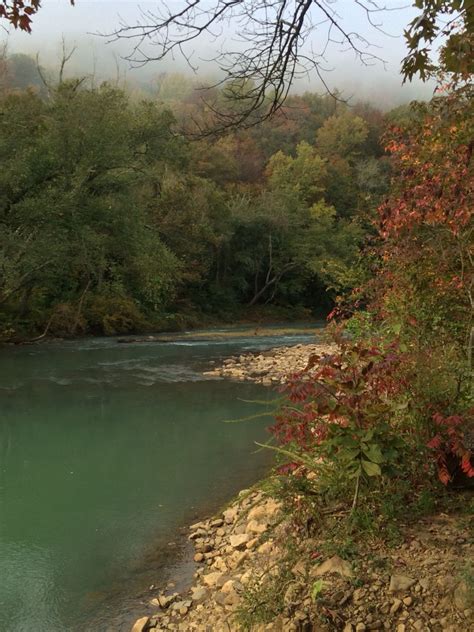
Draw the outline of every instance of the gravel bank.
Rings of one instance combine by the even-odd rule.
[[[311,356],[315,354],[322,355],[335,353],[337,346],[329,344],[299,344],[294,346],[277,348],[263,353],[252,353],[231,357],[223,361],[222,365],[206,371],[205,375],[216,377],[221,377],[243,381],[247,380],[266,385],[279,384],[284,383],[287,375],[305,369]]]
[[[327,631],[360,632],[374,630],[400,632],[460,632],[471,629],[473,620],[472,597],[462,573],[463,564],[473,559],[473,544],[466,516],[454,517],[442,514],[401,528],[403,541],[396,547],[390,548],[383,544],[371,543],[361,549],[355,559],[347,560],[335,555],[322,555],[323,542],[315,539],[302,539],[283,592],[284,608],[271,623],[252,626],[252,632],[323,632]],[[241,629],[234,619],[245,589],[265,573],[279,573],[285,543],[293,528],[291,521],[281,516],[280,503],[260,492],[241,492],[240,499],[220,515],[191,526],[189,536],[195,547],[195,560],[199,565],[192,588],[184,594],[150,594],[150,604],[157,610],[153,616],[140,618],[133,627],[133,632],[161,631],[236,632]],[[316,600],[312,594],[315,582],[321,579],[323,588]]]

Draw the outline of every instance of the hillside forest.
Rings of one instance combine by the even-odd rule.
[[[117,334],[184,327],[243,319],[298,318],[328,314],[338,293],[357,284],[360,247],[372,239],[374,212],[388,190],[391,165],[381,140],[388,125],[414,117],[406,106],[385,114],[368,103],[347,104],[337,96],[293,95],[275,117],[257,126],[208,137],[194,135],[195,124],[213,117],[196,83],[183,75],[164,74],[140,90],[81,78],[66,80],[38,67],[32,58],[19,54],[3,57],[0,68],[0,337],[4,340],[30,339],[45,335]],[[213,90],[212,99],[225,101],[225,87]]]

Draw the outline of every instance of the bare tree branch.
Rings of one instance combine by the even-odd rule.
[[[194,41],[206,33],[215,40],[224,39],[222,46],[211,59],[220,70],[221,79],[207,88],[219,88],[213,100],[202,97],[207,109],[212,115],[212,124],[201,125],[197,131],[201,135],[237,127],[250,127],[273,115],[283,105],[296,78],[314,72],[322,82],[326,90],[336,98],[341,98],[332,92],[324,75],[330,70],[325,56],[331,47],[350,51],[366,66],[383,61],[366,38],[344,26],[344,20],[336,11],[337,0],[179,0],[172,3],[160,0],[156,10],[141,10],[138,22],[134,26],[123,23],[116,31],[105,36],[112,41],[119,39],[130,40],[133,46],[126,58],[132,65],[139,66],[177,54],[181,55],[195,72],[197,67],[194,57]],[[372,0],[350,0],[351,5],[364,14],[370,27],[381,32],[382,24],[377,16],[396,7],[387,8]],[[318,40],[319,52],[314,50],[312,39]]]

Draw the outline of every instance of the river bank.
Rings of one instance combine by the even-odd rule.
[[[195,549],[194,559],[198,566],[192,587],[183,594],[158,592],[150,595],[150,604],[155,610],[154,615],[138,618],[132,632],[161,631],[178,631],[215,632],[248,629],[254,632],[328,631],[361,632],[368,630],[439,632],[458,632],[469,629],[474,612],[467,582],[461,571],[461,560],[472,560],[473,546],[469,524],[465,516],[440,514],[426,519],[400,525],[400,540],[397,546],[389,546],[381,541],[373,540],[361,546],[356,557],[348,560],[335,553],[329,556],[325,539],[294,538],[294,527],[290,516],[284,514],[278,501],[259,490],[241,492],[233,504],[215,517],[192,525],[188,536]],[[267,604],[259,603],[256,589],[264,578],[273,576],[283,595],[266,594]],[[260,609],[270,617],[270,622],[254,623],[246,628],[246,617]],[[289,556],[287,547],[288,539],[294,540],[296,547]]]
[[[440,513],[412,520],[407,519],[396,524],[396,542],[382,534],[374,534],[355,543],[336,544],[323,534],[319,537],[296,532],[291,513],[285,510],[280,499],[270,491],[267,481],[251,490],[243,490],[230,506],[212,518],[190,525],[188,538],[194,547],[194,562],[198,565],[191,587],[180,593],[156,591],[150,593],[151,616],[139,617],[131,632],[162,631],[182,631],[211,632],[247,630],[254,632],[301,632],[341,630],[348,632],[383,630],[398,632],[456,632],[469,629],[473,614],[472,578],[468,579],[469,567],[462,563],[473,556],[472,515],[460,513]],[[211,367],[205,375],[241,381],[251,381],[266,385],[284,383],[288,373],[307,368],[310,356],[334,353],[335,346],[324,344],[298,344],[264,352],[246,353],[226,359],[221,365]],[[342,522],[349,509],[336,503],[330,510]],[[261,591],[262,584],[268,584],[268,589]]]
[[[129,630],[133,621],[142,613],[142,598],[151,584],[164,585],[177,548],[180,529],[215,512],[241,489],[247,487],[267,474],[271,458],[269,453],[254,454],[254,442],[266,440],[266,418],[249,424],[224,424],[221,420],[245,417],[261,411],[261,405],[249,402],[273,399],[272,394],[257,384],[205,378],[202,374],[212,362],[247,351],[314,339],[314,329],[284,335],[273,330],[273,337],[260,338],[249,331],[244,335],[211,338],[213,331],[194,340],[187,338],[163,344],[117,344],[117,338],[90,338],[0,349],[0,393],[2,404],[0,431],[2,482],[0,489],[0,566],[4,571],[0,588],[0,629],[12,631],[21,629],[103,631]],[[128,619],[118,626],[114,621],[122,616]],[[25,522],[24,515],[33,515],[36,519]],[[176,581],[175,569],[169,574]]]
[[[299,344],[292,346],[286,346],[259,353],[249,353],[231,357],[225,360],[222,365],[212,368],[203,374],[207,376],[251,381],[268,386],[274,384],[284,384],[289,373],[305,370],[311,357],[315,355],[320,356],[333,354],[337,348],[334,344],[316,343],[312,344]]]

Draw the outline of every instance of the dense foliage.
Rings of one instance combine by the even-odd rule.
[[[416,106],[411,117],[387,132],[387,150],[391,156],[392,180],[389,195],[379,207],[374,223],[378,233],[365,254],[365,280],[341,300],[332,315],[342,320],[333,330],[339,349],[334,355],[312,360],[305,371],[294,376],[287,386],[287,402],[283,407],[272,430],[280,445],[279,452],[292,459],[287,469],[317,470],[319,486],[327,484],[327,493],[354,494],[353,511],[362,485],[369,503],[388,484],[392,490],[405,490],[403,501],[407,507],[430,482],[429,472],[436,472],[443,484],[466,485],[474,478],[473,329],[474,303],[473,298],[474,268],[473,237],[474,179],[473,149],[474,126],[472,85],[467,81],[446,83],[430,103]]]
[[[382,113],[363,103],[350,109],[331,97],[294,96],[276,119],[262,127],[192,142],[178,130],[193,118],[206,116],[201,100],[196,100],[192,82],[181,76],[159,77],[156,84],[139,93],[106,84],[90,88],[82,78],[54,83],[50,74],[22,54],[3,59],[0,89],[0,332],[2,339],[32,338],[46,334],[119,333],[236,318],[247,310],[275,306],[294,315],[329,311],[338,288],[350,286],[360,245],[371,230],[366,220],[385,190],[389,174],[378,138],[385,122]]]

